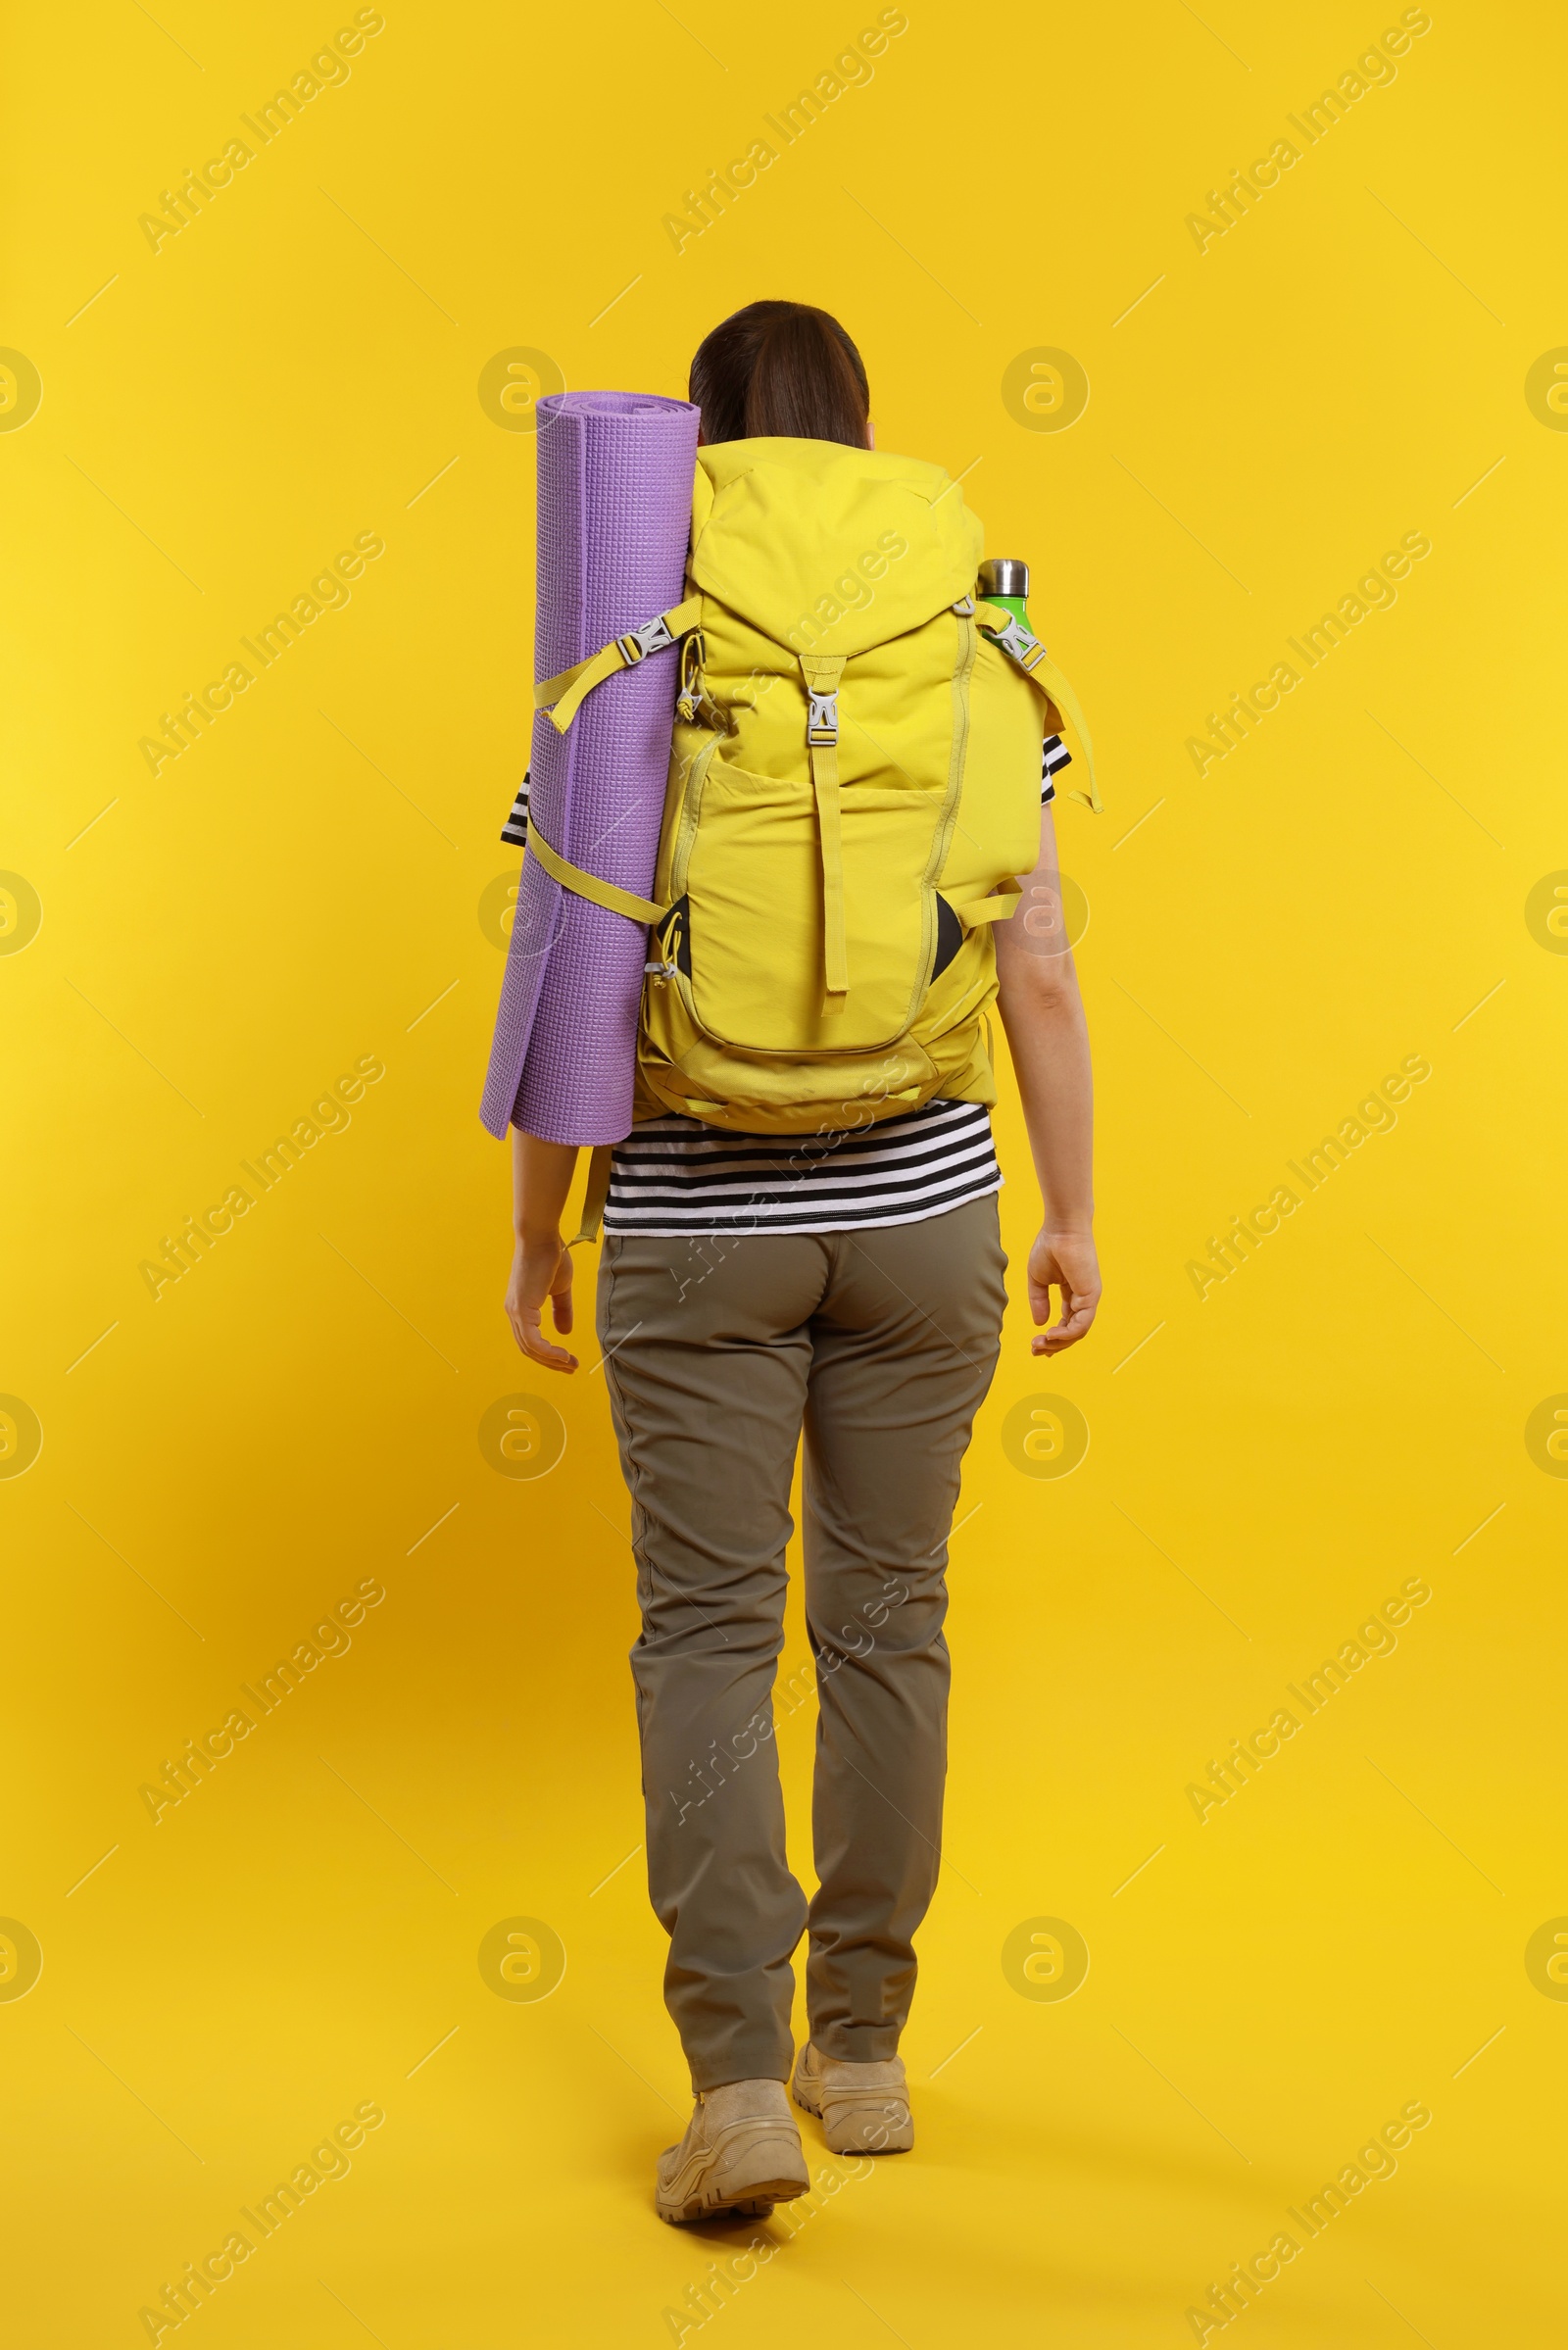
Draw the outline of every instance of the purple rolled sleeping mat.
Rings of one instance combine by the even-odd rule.
[[[682,600],[700,412],[690,404],[652,395],[570,390],[539,401],[536,680],[556,676]],[[540,1139],[582,1147],[619,1142],[630,1131],[639,1009],[648,946],[645,929],[565,890],[531,854],[525,857],[481,1110],[482,1124],[500,1138],[512,1122]],[[564,737],[541,710],[533,723],[529,821],[560,857],[642,898],[652,893],[671,742],[680,653],[671,646],[609,677],[586,696]]]

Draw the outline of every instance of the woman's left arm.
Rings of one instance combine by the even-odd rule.
[[[540,1141],[513,1127],[514,1253],[504,1306],[519,1348],[540,1365],[568,1375],[578,1368],[577,1357],[545,1337],[542,1324],[544,1301],[550,1299],[556,1330],[565,1336],[572,1328],[571,1258],[559,1229],[577,1157],[576,1148]]]
[[[1016,1076],[1043,1201],[1043,1226],[1031,1248],[1028,1270],[1031,1314],[1037,1326],[1049,1324],[1052,1287],[1060,1294],[1060,1318],[1031,1340],[1033,1354],[1053,1356],[1087,1335],[1102,1293],[1093,1230],[1093,1088],[1087,1027],[1072,955],[1066,937],[1053,814],[1049,805],[1042,812],[1040,857],[1033,872],[1021,878],[1022,896],[1012,920],[996,925],[1000,1008]]]

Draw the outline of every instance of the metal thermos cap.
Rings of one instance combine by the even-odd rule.
[[[1029,592],[1030,577],[1028,564],[1019,559],[988,559],[979,566],[978,585],[983,597],[1008,596],[1026,600]]]

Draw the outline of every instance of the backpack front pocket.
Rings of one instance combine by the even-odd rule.
[[[858,782],[842,790],[840,847],[849,984],[842,1010],[824,1011],[823,863],[815,800],[809,779],[762,776],[713,759],[700,780],[700,808],[690,809],[672,893],[686,900],[686,962],[677,979],[698,1028],[710,1039],[750,1053],[834,1056],[889,1046],[905,1033],[923,995],[938,944],[935,900],[928,878],[941,796],[919,788]]]

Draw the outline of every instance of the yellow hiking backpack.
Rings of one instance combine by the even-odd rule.
[[[1090,746],[1071,689],[1014,614],[974,599],[982,528],[941,467],[812,439],[756,438],[699,449],[686,599],[537,692],[561,731],[599,679],[681,639],[680,690],[653,900],[640,900],[567,864],[532,829],[528,848],[564,886],[651,926],[652,941],[639,1042],[637,1116],[678,1112],[719,1127],[780,1135],[845,1129],[908,1111],[935,1098],[995,1102],[984,1018],[997,987],[992,922],[1009,917],[1039,852],[1041,746],[1064,711],[1076,727],[1092,780],[1071,796],[1098,809]]]

